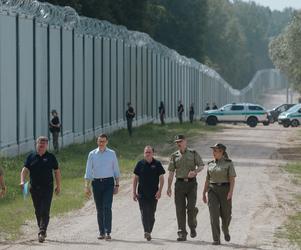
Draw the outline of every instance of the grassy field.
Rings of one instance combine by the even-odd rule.
[[[131,173],[136,162],[143,157],[143,150],[145,145],[149,144],[153,146],[157,154],[162,156],[166,156],[175,149],[173,138],[176,134],[182,133],[188,137],[196,139],[205,133],[217,131],[220,127],[210,127],[202,125],[203,124],[198,122],[193,124],[185,123],[181,125],[177,123],[168,124],[164,126],[152,124],[148,124],[134,129],[133,136],[129,137],[126,129],[118,131],[110,135],[108,147],[114,149],[118,155],[119,163],[123,177],[128,176],[127,173]],[[94,139],[93,141],[83,144],[74,144],[60,151],[57,156],[62,173],[62,191],[60,195],[54,198],[52,205],[51,215],[58,215],[76,209],[81,208],[85,202],[85,198],[83,192],[84,183],[83,179],[88,152],[97,147]],[[1,165],[5,171],[5,180],[8,188],[8,192],[4,199],[0,199],[0,239],[12,240],[18,237],[20,233],[20,226],[28,220],[34,219],[34,212],[30,197],[24,199],[21,193],[18,185],[20,181],[20,172],[26,157],[25,155],[12,158],[1,158]]]
[[[288,220],[285,224],[285,229],[286,231],[284,236],[292,242],[295,243],[301,248],[301,209],[300,211],[301,203],[301,195],[300,193],[295,195],[295,199],[296,205],[300,209],[294,215],[290,216]],[[301,163],[298,163],[294,164],[290,164],[284,167],[285,170],[291,174],[293,179],[293,183],[297,185],[301,185]]]

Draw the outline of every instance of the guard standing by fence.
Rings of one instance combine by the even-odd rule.
[[[183,117],[184,107],[181,101],[179,101],[179,105],[177,110],[178,112],[178,118],[180,123],[184,122],[183,121]]]
[[[52,133],[53,143],[53,147],[55,152],[58,153],[59,149],[59,143],[58,141],[60,130],[61,125],[60,122],[57,111],[52,109],[51,114],[53,117],[50,122],[49,127],[50,132]]]
[[[131,137],[132,135],[132,126],[133,120],[135,116],[134,108],[132,107],[130,102],[128,102],[128,108],[126,112],[127,126],[128,132]]]
[[[194,109],[194,107],[193,102],[190,106],[189,111],[189,117],[190,123],[193,123],[194,117],[194,112],[195,114]]]

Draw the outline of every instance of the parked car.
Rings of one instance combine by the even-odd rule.
[[[286,111],[290,108],[296,104],[280,104],[282,105],[277,106],[271,110],[268,111],[268,114],[269,122],[272,123],[276,122],[278,119],[278,117],[281,113]]]
[[[301,104],[297,104],[295,105],[286,111],[282,113],[278,116],[278,123],[283,125],[285,127],[290,127],[288,126],[296,127],[300,125],[301,123]]]
[[[258,123],[262,123],[265,125],[269,125],[268,116],[267,118],[268,113],[263,107],[257,104],[245,103],[231,103],[233,104],[228,104],[224,106],[217,110],[211,110],[205,111],[202,115],[202,119],[209,125],[215,125],[222,122],[225,123],[229,122],[230,123],[236,123],[240,122],[248,124],[251,127],[255,127]]]

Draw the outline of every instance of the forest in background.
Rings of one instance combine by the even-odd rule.
[[[289,8],[282,11],[271,11],[270,8],[258,5],[253,2],[244,2],[240,0],[143,0],[48,0],[47,2],[57,5],[70,6],[76,10],[80,15],[109,21],[114,24],[126,26],[130,30],[135,30],[147,33],[155,40],[177,51],[181,54],[194,59],[214,69],[230,84],[235,88],[242,89],[247,85],[258,70],[274,67],[269,55],[269,43],[278,36],[291,21],[294,14],[294,10]]]

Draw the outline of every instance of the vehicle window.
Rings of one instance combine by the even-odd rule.
[[[297,112],[300,108],[301,106],[301,104],[297,104],[295,105],[286,111],[289,113]]]
[[[280,113],[281,112],[283,112],[287,110],[287,106],[285,105],[279,108]]]
[[[231,110],[232,105],[227,105],[223,107],[222,106],[222,110],[227,111]]]
[[[242,105],[233,105],[231,108],[231,110],[235,111],[239,111],[244,109],[244,106]]]
[[[259,106],[253,106],[255,105],[251,106],[248,106],[249,110],[258,110],[256,111],[260,110],[263,110],[263,108]]]

